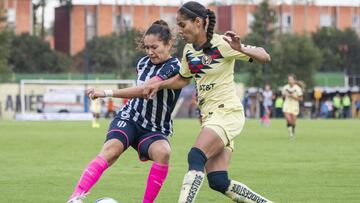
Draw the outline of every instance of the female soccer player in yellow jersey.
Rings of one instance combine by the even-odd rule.
[[[303,98],[303,89],[302,91],[304,85],[301,81],[297,81],[295,75],[293,74],[289,74],[288,77],[288,84],[283,87],[282,89],[282,93],[285,98],[284,104],[283,107],[283,112],[285,116],[287,122],[287,126],[289,133],[289,137],[292,139],[296,138],[295,137],[295,128],[297,116],[299,113],[299,103]]]
[[[227,172],[232,152],[234,148],[234,140],[240,133],[243,127],[245,120],[243,109],[240,99],[236,96],[234,78],[234,66],[235,60],[252,61],[253,59],[263,63],[270,61],[270,56],[263,48],[247,46],[241,44],[240,37],[235,33],[231,31],[226,32],[224,37],[213,32],[216,20],[214,12],[206,8],[202,5],[191,0],[180,7],[177,14],[177,22],[179,29],[179,33],[187,43],[184,49],[181,68],[179,74],[170,79],[150,85],[145,88],[144,94],[150,97],[160,88],[170,88],[174,89],[183,87],[190,83],[191,78],[195,78],[198,94],[198,103],[202,116],[202,128],[193,146],[188,154],[188,160],[189,168],[184,178],[180,196],[178,202],[185,203],[190,203],[194,202],[205,176],[206,171],[210,188],[222,193],[236,202],[272,202],[254,192],[245,185],[239,182],[229,179]]]

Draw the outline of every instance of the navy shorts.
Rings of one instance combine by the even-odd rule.
[[[139,125],[134,121],[122,119],[116,116],[111,123],[106,138],[105,142],[111,139],[117,139],[123,143],[124,147],[124,152],[131,145],[138,153],[140,161],[146,161],[150,159],[148,152],[150,145],[154,142],[158,140],[165,140],[168,142],[167,136],[160,132],[154,132],[146,129]]]

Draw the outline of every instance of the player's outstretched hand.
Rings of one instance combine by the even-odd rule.
[[[103,90],[99,90],[94,88],[90,88],[86,90],[86,94],[89,98],[93,100],[99,98],[105,97],[105,94]]]
[[[232,49],[236,50],[241,52],[242,51],[241,40],[239,35],[233,31],[228,31],[224,33],[223,39],[227,42],[228,42]]]
[[[157,83],[153,84],[148,84],[144,86],[143,94],[145,99],[152,99],[153,97],[159,89],[160,87],[160,83]]]

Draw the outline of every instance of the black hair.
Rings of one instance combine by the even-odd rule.
[[[198,17],[204,20],[204,29],[206,26],[206,21],[207,17],[209,19],[209,23],[207,26],[206,35],[207,39],[206,43],[202,46],[203,51],[206,52],[210,49],[211,49],[212,45],[210,42],[212,39],[214,32],[215,25],[216,21],[216,17],[214,12],[209,9],[207,9],[201,4],[197,2],[193,1],[190,1],[182,5],[178,11],[180,14],[193,21]]]
[[[165,45],[169,44],[173,37],[170,29],[167,23],[163,20],[158,20],[152,23],[152,24],[143,35],[141,39],[138,40],[138,49],[143,50],[144,48],[144,40],[143,42],[144,37],[151,34],[156,35],[159,37],[160,41],[162,41]]]

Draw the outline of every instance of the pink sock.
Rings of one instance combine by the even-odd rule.
[[[100,156],[97,156],[95,159],[90,162],[83,172],[83,173],[78,182],[73,193],[70,198],[71,199],[72,198],[88,192],[91,188],[98,180],[104,171],[108,168],[108,164],[106,160]]]
[[[168,164],[162,164],[154,162],[153,163],[150,170],[147,182],[146,190],[144,195],[143,202],[144,203],[153,203],[159,192],[162,186],[162,185],[166,178],[168,173]]]

